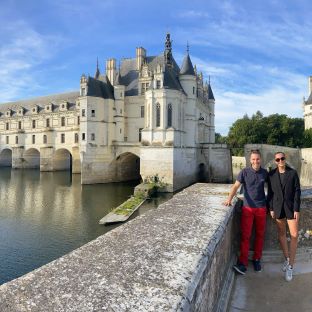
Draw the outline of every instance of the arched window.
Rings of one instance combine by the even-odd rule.
[[[43,135],[43,143],[46,144],[47,144],[47,135]]]
[[[172,104],[168,104],[167,115],[167,127],[172,127]]]
[[[156,105],[156,127],[160,127],[160,105],[158,102]]]

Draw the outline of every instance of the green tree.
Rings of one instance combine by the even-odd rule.
[[[223,136],[219,133],[215,133],[215,142],[218,143],[226,143],[226,141],[227,137],[225,136]]]
[[[294,147],[303,147],[308,141],[308,133],[304,139],[304,123],[302,118],[291,118],[284,114],[273,114],[266,117],[258,110],[251,118],[245,115],[240,119],[236,120],[230,128],[226,141],[232,149],[234,155],[243,155],[244,144],[267,144]],[[312,144],[312,131],[310,136]]]

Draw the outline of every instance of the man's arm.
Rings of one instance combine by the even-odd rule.
[[[237,179],[236,181],[233,185],[230,190],[229,195],[227,199],[223,204],[227,206],[229,206],[233,204],[231,203],[233,198],[236,194],[238,190],[241,185],[241,184]]]

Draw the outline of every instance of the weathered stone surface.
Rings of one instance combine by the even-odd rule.
[[[119,311],[211,311],[221,293],[222,285],[232,257],[232,242],[234,226],[232,227],[233,208],[221,205],[229,189],[230,185],[196,184],[175,195],[172,199],[163,204],[159,208],[137,218],[100,237],[67,255],[44,266],[20,278],[0,286],[0,311]]]

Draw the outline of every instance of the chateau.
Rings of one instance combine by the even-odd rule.
[[[173,57],[170,34],[166,34],[164,51],[157,56],[149,56],[143,47],[136,48],[136,58],[122,59],[118,67],[115,59],[107,59],[105,73],[101,74],[98,63],[94,77],[82,75],[80,79],[80,91],[7,103],[0,105],[0,166],[12,166],[12,168],[38,168],[42,171],[51,171],[71,169],[73,173],[81,173],[81,184],[116,182],[140,178],[144,179],[157,175],[167,184],[167,191],[174,191],[198,180],[199,175],[202,180],[223,182],[231,180],[231,163],[229,150],[225,146],[215,144],[215,99],[210,83],[204,82],[202,73],[193,66],[188,49],[180,69]]]
[[[305,130],[308,129],[312,128],[312,76],[310,76],[309,79],[308,83],[309,85],[309,96],[307,100],[303,99],[303,103],[304,117]]]

